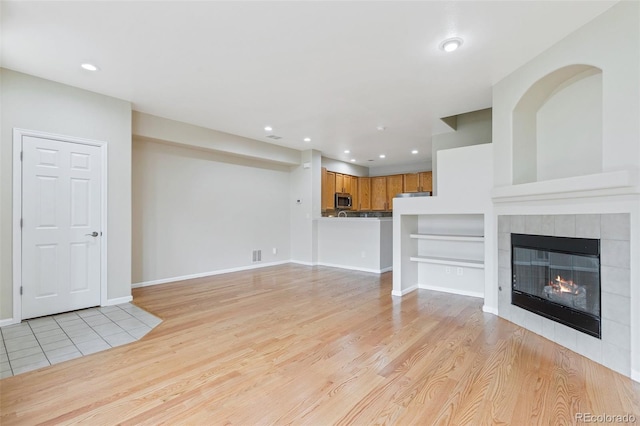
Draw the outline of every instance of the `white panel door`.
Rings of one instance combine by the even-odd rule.
[[[101,195],[102,163],[100,147],[24,135],[22,142],[23,161],[22,168],[22,319],[30,318],[100,305],[101,285]]]

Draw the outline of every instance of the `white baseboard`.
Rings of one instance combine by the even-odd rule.
[[[316,266],[316,263],[304,261],[294,260],[290,260],[289,264],[290,263],[292,263],[307,266]]]
[[[484,304],[482,308],[483,312],[494,314],[494,315],[499,316],[497,307],[492,307],[485,304]]]
[[[14,318],[8,318],[10,319],[6,319],[0,320],[0,327],[2,327],[20,323],[21,321]]]
[[[631,379],[635,381],[640,383],[640,371],[631,369]]]
[[[226,269],[194,274],[174,277],[156,280],[146,281],[132,284],[131,287],[134,288],[150,286],[186,280],[211,276],[254,269],[290,263],[289,261],[281,261],[277,262],[263,263],[239,267]]]
[[[109,306],[121,304],[131,302],[133,299],[132,295],[118,298],[111,299],[107,299],[106,303],[101,306]]]
[[[318,262],[317,265],[319,266],[323,266],[337,268],[350,270],[380,274],[387,272],[392,270],[392,267],[388,267],[383,269],[375,269],[356,267],[348,265],[331,264],[331,263]]]
[[[446,287],[441,287],[422,284],[417,285],[420,289],[424,289],[442,292],[460,295],[475,297],[480,298],[484,298],[484,294],[480,292],[476,292],[463,290],[454,289]]]
[[[399,291],[393,290],[391,294],[394,296],[401,297],[418,289],[420,287],[417,285],[415,285],[410,287]]]

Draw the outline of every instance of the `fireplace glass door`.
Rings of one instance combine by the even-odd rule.
[[[598,240],[512,234],[512,273],[513,277],[512,296],[512,303],[516,305],[590,334],[599,337],[600,331],[600,264]]]

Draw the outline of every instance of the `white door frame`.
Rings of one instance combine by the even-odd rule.
[[[95,146],[101,149],[102,162],[101,195],[101,226],[102,236],[100,240],[101,247],[100,298],[100,304],[103,306],[107,304],[107,241],[108,237],[107,224],[108,157],[107,142],[22,129],[14,128],[13,133],[13,257],[12,261],[13,269],[13,317],[11,323],[19,323],[22,319],[22,310],[20,290],[22,283],[22,230],[21,226],[22,210],[22,167],[21,154],[23,137],[28,136],[55,140],[60,141]]]

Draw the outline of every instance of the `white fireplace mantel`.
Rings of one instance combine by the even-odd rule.
[[[492,190],[492,199],[494,203],[505,203],[527,201],[550,200],[557,199],[594,197],[611,195],[640,194],[639,177],[638,170],[622,170],[616,171],[535,182],[508,186],[496,187]]]

